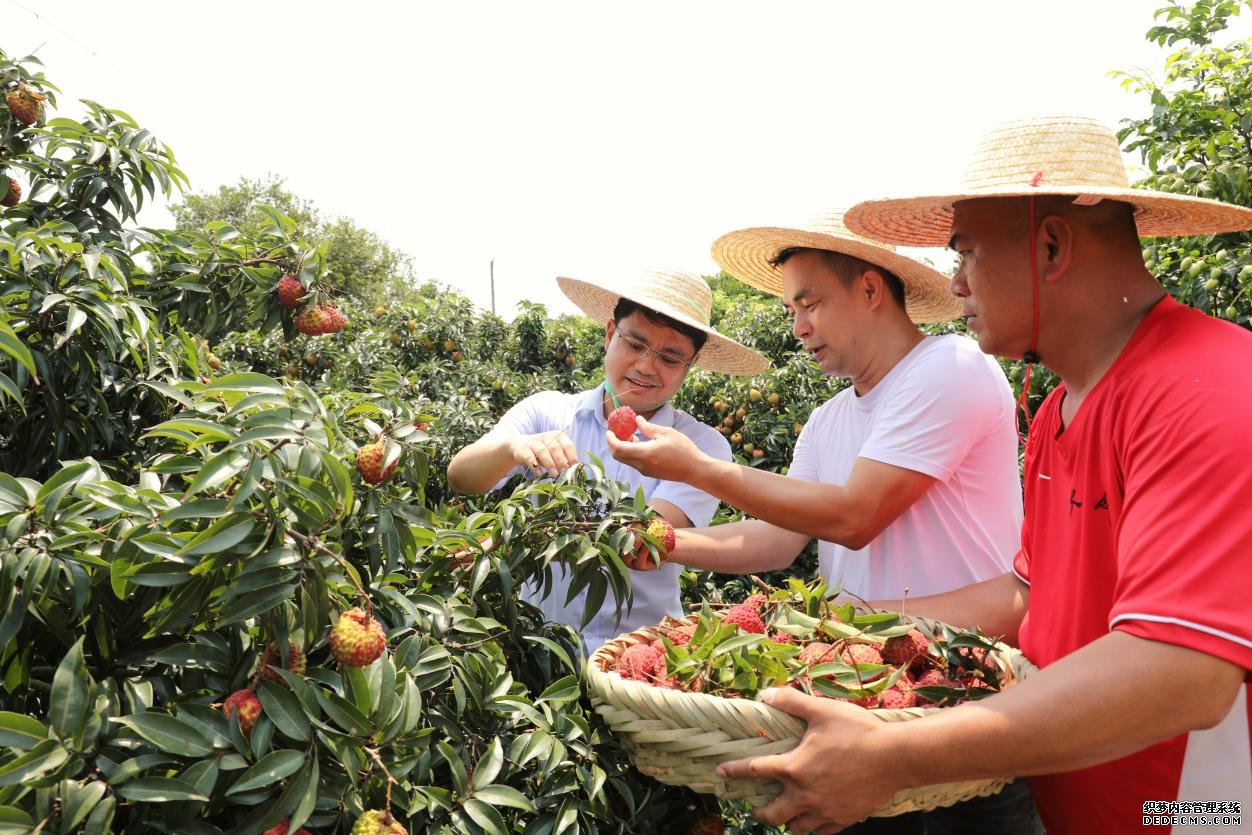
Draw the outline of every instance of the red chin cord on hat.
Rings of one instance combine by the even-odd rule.
[[[1021,392],[1017,404],[1023,415],[1026,428],[1026,436],[1018,429],[1019,442],[1024,446],[1030,430],[1031,416],[1028,402],[1032,365],[1041,361],[1037,351],[1037,341],[1039,321],[1038,278],[1036,244],[1035,203],[1034,195],[1028,196],[1029,214],[1030,262],[1031,267],[1033,319],[1030,349],[1024,354],[1023,359],[1026,363]]]

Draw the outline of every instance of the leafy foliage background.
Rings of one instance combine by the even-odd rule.
[[[0,88],[29,82],[50,96],[44,119],[29,128],[0,109],[0,175],[20,182],[24,197],[0,219],[0,832],[261,832],[286,819],[321,833],[346,832],[363,810],[387,807],[412,832],[654,832],[682,830],[707,803],[637,775],[583,696],[577,637],[516,598],[521,582],[550,582],[552,561],[571,562],[597,608],[629,599],[629,575],[618,556],[644,506],[618,485],[581,474],[469,498],[449,492],[444,473],[453,453],[485,432],[509,406],[538,389],[582,390],[601,379],[602,326],[526,304],[512,323],[478,311],[454,291],[415,282],[408,259],[347,219],[329,220],[271,179],[184,198],[172,230],[138,228],[135,217],[145,202],[187,186],[170,150],[121,110],[85,101],[79,118],[65,116],[36,60],[0,56]],[[1124,147],[1142,153],[1148,187],[1251,203],[1252,125],[1248,43],[1213,44],[1241,2],[1203,0],[1162,8],[1147,36],[1169,50],[1162,79],[1124,73],[1123,83],[1146,98],[1149,112],[1122,125]],[[727,434],[740,463],[784,473],[800,426],[842,383],[822,377],[797,348],[780,305],[723,275],[712,279],[717,327],[769,355],[774,370],[754,380],[692,372],[677,404]],[[1250,237],[1242,234],[1144,242],[1146,261],[1179,299],[1246,327],[1252,315]],[[369,668],[337,667],[326,643],[337,612],[366,605],[388,630],[388,651]],[[349,325],[336,336],[302,337],[272,291],[283,274],[296,274],[321,299],[344,309]],[[309,656],[307,673],[257,681],[258,656],[267,642],[293,642]],[[358,447],[385,436],[400,469],[377,488],[361,482],[352,465]],[[687,604],[743,599],[747,580],[689,571],[683,579]],[[248,737],[218,709],[228,693],[254,685],[265,712]],[[739,808],[723,806],[732,830],[761,831]],[[1056,380],[1037,372],[1029,396],[1034,407]],[[811,548],[789,573],[807,579],[816,569]],[[1011,381],[1021,386],[1021,367],[1005,362]]]

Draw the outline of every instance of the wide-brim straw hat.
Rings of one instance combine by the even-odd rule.
[[[954,203],[966,200],[993,197],[1024,197],[1032,195],[1072,195],[1078,205],[1090,205],[1106,199],[1131,204],[1140,237],[1207,235],[1252,228],[1252,209],[1211,199],[1131,187],[1115,133],[1097,120],[1080,116],[1044,116],[1010,122],[991,130],[978,144],[960,186],[947,194],[863,201],[847,211],[844,221],[852,231],[881,241],[910,246],[945,246],[950,238]]]
[[[712,292],[708,283],[702,277],[680,272],[656,270],[645,273],[640,279],[616,288],[574,278],[557,277],[558,284],[567,297],[587,315],[598,322],[605,323],[612,319],[617,304],[623,298],[703,332],[709,337],[699,352],[693,365],[712,371],[740,375],[756,375],[766,370],[770,363],[762,354],[720,334],[711,327]]]
[[[932,268],[895,251],[894,247],[856,235],[844,225],[841,212],[836,211],[815,220],[808,230],[774,227],[756,227],[734,231],[719,238],[712,244],[712,257],[727,273],[752,286],[774,295],[782,296],[781,269],[770,263],[784,250],[797,247],[830,251],[851,256],[889,271],[898,277],[904,285],[906,312],[914,322],[945,322],[958,317],[962,302],[951,292],[949,278]]]

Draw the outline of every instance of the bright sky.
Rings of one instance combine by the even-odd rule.
[[[1142,38],[1162,0],[1051,0],[1047,4],[993,0],[868,2],[703,0],[431,2],[234,0],[192,4],[159,0],[0,0],[0,47],[14,57],[36,51],[50,79],[62,88],[61,115],[82,116],[81,97],[126,110],[173,148],[196,193],[273,173],[327,214],[349,216],[413,257],[418,274],[457,287],[483,307],[490,307],[490,263],[495,260],[496,308],[507,318],[519,297],[542,301],[555,313],[575,310],[556,289],[555,275],[619,282],[652,266],[714,273],[707,248],[718,235],[748,225],[805,225],[811,217],[866,197],[923,193],[957,182],[976,137],[994,123],[1026,115],[1066,111],[1094,116],[1110,124],[1147,112],[1146,98],[1125,92],[1107,71],[1145,68],[1159,75],[1166,52]],[[142,219],[149,225],[170,225],[168,214],[155,211]],[[1249,35],[1251,15],[1222,37]]]

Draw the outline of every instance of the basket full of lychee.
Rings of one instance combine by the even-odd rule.
[[[984,698],[1010,686],[1037,669],[1018,651],[976,630],[962,630],[930,620],[855,606],[829,595],[824,583],[805,584],[795,579],[784,589],[769,589],[729,608],[705,604],[700,612],[622,635],[595,651],[586,669],[591,700],[641,771],[665,783],[762,805],[782,789],[776,781],[727,780],[715,774],[717,765],[733,759],[786,752],[798,744],[805,728],[803,721],[768,706],[755,697],[767,687],[793,687],[811,695],[841,700],[860,706],[882,721],[906,721],[962,702]],[[887,816],[939,807],[999,791],[1012,776],[903,790],[874,815]]]

